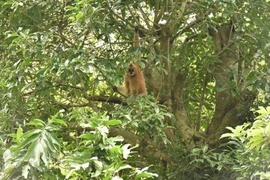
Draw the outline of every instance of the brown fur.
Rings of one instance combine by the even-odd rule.
[[[146,91],[145,80],[143,74],[140,69],[138,65],[136,63],[132,62],[133,63],[130,63],[128,67],[128,71],[125,77],[124,84],[124,86],[120,86],[116,87],[118,92],[125,96],[134,95],[140,95],[148,93]]]
[[[127,97],[127,96],[132,95],[140,95],[148,93],[146,91],[145,80],[143,74],[140,69],[140,68],[137,63],[131,62],[128,67],[128,71],[126,75],[125,76],[124,82],[124,86],[118,86],[113,88],[123,95]],[[134,38],[134,42],[133,46],[135,47],[139,47],[140,46],[140,42],[139,33],[137,29],[135,29]],[[137,56],[138,61],[140,58],[140,52]]]

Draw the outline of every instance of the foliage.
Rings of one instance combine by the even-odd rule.
[[[269,129],[270,125],[270,121],[269,117],[270,113],[270,107],[265,107],[267,108],[261,107],[254,112],[258,115],[254,123],[247,123],[234,128],[228,127],[228,129],[232,132],[223,134],[221,138],[227,138],[230,140],[223,143],[217,148],[211,148],[207,145],[203,147],[198,147],[194,148],[190,151],[186,152],[182,148],[176,149],[173,155],[176,162],[176,167],[172,167],[169,169],[178,169],[184,161],[186,166],[181,167],[180,170],[170,172],[172,180],[177,178],[175,177],[181,177],[181,179],[193,178],[194,179],[246,179],[269,179],[270,175],[269,173],[270,169],[269,163],[270,153]]]
[[[178,147],[176,150],[175,148],[172,155],[174,158],[175,164],[168,169],[170,169],[168,179],[210,179],[215,180],[219,179],[221,180],[234,179],[235,175],[232,173],[231,166],[235,163],[232,157],[232,153],[218,148],[211,148],[207,145],[201,147],[196,147],[187,152],[183,147]]]
[[[245,104],[249,94],[253,98],[260,93],[254,106],[261,104],[268,105],[270,97],[269,38],[269,0],[211,1],[207,0],[193,1],[184,0],[180,1],[162,0],[157,1],[107,0],[68,0],[54,1],[32,0],[6,0],[0,2],[0,166],[0,178],[7,179],[23,178],[28,179],[149,179],[153,178],[172,179],[193,177],[199,179],[221,176],[236,172],[245,177],[257,176],[266,177],[270,174],[261,168],[267,163],[269,142],[267,117],[258,117],[254,124],[240,126],[235,129],[229,128],[234,133],[223,135],[232,138],[233,148],[229,151],[213,150],[204,132],[212,121],[218,106],[215,95],[224,90],[216,87],[217,82],[213,76],[212,70],[219,67],[219,54],[215,53],[213,39],[208,32],[209,28],[217,29],[232,20],[235,26],[235,41],[239,49],[240,58],[234,63],[239,65],[239,72],[228,71],[229,83],[225,90],[229,89],[235,101]],[[126,67],[131,60],[138,61],[137,54],[141,54],[139,65],[144,70],[149,95],[136,97],[122,98],[112,91],[111,86],[121,84]],[[141,47],[137,48],[132,47],[133,33],[137,27],[141,38]],[[235,105],[228,104],[225,110],[236,110]],[[227,112],[216,116],[223,117]],[[240,75],[239,81],[233,81]],[[239,113],[231,117],[238,117]]]
[[[19,127],[16,133],[9,134],[13,145],[5,150],[3,154],[4,163],[1,175],[1,179],[12,179],[22,177],[26,179],[61,179],[65,178],[70,179],[123,179],[128,179],[132,178],[137,179],[143,179],[158,176],[147,171],[148,167],[140,169],[128,164],[128,160],[132,155],[134,147],[132,147],[128,144],[122,144],[124,139],[120,136],[112,137],[108,137],[109,127],[121,125],[121,121],[112,119],[111,121],[106,115],[98,114],[90,115],[88,109],[76,109],[68,115],[72,119],[77,119],[88,120],[77,125],[82,127],[86,130],[78,134],[74,131],[63,132],[63,128],[66,129],[67,124],[63,119],[63,114],[59,113],[49,119],[47,123],[39,119],[35,119],[28,122],[24,128]],[[73,136],[75,141],[62,139],[69,135],[71,139]],[[25,134],[22,129],[26,130]],[[60,134],[62,138],[60,139]]]
[[[190,162],[190,166],[193,167],[196,174],[195,176],[199,179],[204,178],[210,178],[215,171],[221,171],[221,170],[226,163],[225,161],[224,154],[222,153],[218,153],[212,150],[210,150],[208,146],[204,146],[203,148],[194,148],[192,151],[189,158],[193,160]],[[205,168],[200,168],[203,167]]]
[[[164,120],[167,118],[172,118],[172,114],[168,112],[167,108],[163,105],[155,103],[154,97],[147,95],[143,96],[137,96],[139,97],[134,96],[127,99],[128,106],[119,106],[112,112],[113,116],[117,119],[122,119],[123,127],[128,130],[136,132],[137,135],[142,136],[149,136],[153,137],[155,141],[163,140],[165,144],[169,143],[167,138],[163,129],[168,126]]]
[[[54,132],[60,130],[61,126],[66,126],[66,123],[62,120],[57,118],[57,116],[53,116],[47,123],[39,119],[35,119],[30,121],[26,124],[26,133],[23,132],[23,127],[19,126],[16,133],[9,134],[8,136],[12,137],[11,141],[13,145],[4,152],[3,157],[5,162],[4,166],[4,170],[2,176],[3,179],[8,179],[17,178],[15,174],[20,174],[20,170],[22,175],[26,179],[30,176],[35,176],[35,171],[44,171],[45,167],[49,167],[52,161],[60,151],[60,140],[56,137]]]
[[[235,159],[235,163],[232,168],[232,169],[239,174],[237,179],[244,179],[248,178],[253,179],[257,178],[264,179],[268,179],[270,175],[270,168],[269,164],[270,152],[270,140],[269,142],[270,136],[270,107],[268,106],[267,108],[261,107],[256,111],[255,111],[258,115],[254,123],[252,124],[248,123],[234,128],[227,127],[232,132],[222,135],[222,138],[229,138],[230,140],[229,145],[233,146],[237,150],[233,150],[233,154]]]

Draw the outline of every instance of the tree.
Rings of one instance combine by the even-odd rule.
[[[61,149],[59,144],[65,144],[62,150],[65,154],[81,154],[85,151],[92,152],[86,155],[106,158],[110,162],[115,159],[122,163],[122,158],[111,158],[107,150],[122,143],[134,145],[138,144],[138,157],[134,156],[133,160],[142,157],[138,168],[161,163],[164,172],[154,169],[166,178],[167,164],[172,165],[171,171],[176,163],[172,153],[180,154],[184,148],[188,151],[197,146],[202,147],[206,144],[213,148],[219,146],[221,135],[226,132],[226,126],[235,127],[252,118],[249,110],[257,97],[257,103],[265,103],[269,98],[269,43],[269,4],[268,0],[248,1],[213,1],[203,0],[196,2],[186,0],[178,1],[166,0],[150,1],[118,1],[68,0],[56,2],[49,2],[26,0],[21,2],[10,0],[1,3],[1,63],[1,91],[1,125],[3,148],[2,155],[10,151],[15,143],[17,160],[27,155],[26,147],[19,142],[34,143],[29,137],[37,137],[32,128],[42,129],[35,133],[55,134],[49,141],[53,142],[45,145],[55,147],[46,153],[52,154]],[[137,61],[145,73],[148,96],[124,98],[113,92],[111,86],[121,84],[123,75],[128,64],[132,60]],[[74,170],[80,177],[93,177],[97,178],[115,176],[120,170],[116,170],[103,176],[96,173],[98,168],[89,165],[91,174]],[[104,154],[98,152],[98,149],[83,149],[85,141],[104,145]],[[141,47],[132,47],[134,30],[140,31]],[[107,126],[109,132],[99,131],[104,138],[93,140],[90,134]],[[111,137],[123,136],[124,141],[113,140],[112,146],[106,144],[107,133]],[[96,165],[104,163],[107,168],[111,164],[101,160],[91,159],[92,163]],[[38,164],[38,171],[44,172],[51,168]],[[54,119],[53,124],[56,129],[50,128],[50,119]],[[132,167],[136,167],[131,160],[126,162]],[[85,161],[81,161],[80,168],[84,168]],[[27,164],[31,160],[26,158],[22,161]],[[60,175],[61,168],[54,164]],[[102,121],[113,120],[111,124]],[[134,58],[140,54],[142,58]],[[54,163],[58,160],[49,159]],[[38,128],[34,124],[39,122]],[[95,124],[102,124],[102,128]],[[72,143],[75,138],[76,144]]]

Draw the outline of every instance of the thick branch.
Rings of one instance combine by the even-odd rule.
[[[226,127],[234,127],[244,122],[248,113],[250,105],[251,105],[255,98],[254,94],[250,93],[250,95],[247,95],[243,101],[239,101],[239,102],[234,104],[236,105],[227,112],[226,113],[220,122],[219,126],[216,127],[215,132],[208,137],[208,143],[211,145],[215,146],[219,141],[220,136],[226,131]]]
[[[115,136],[119,135],[123,137],[124,138],[126,143],[131,144],[133,146],[137,145],[135,144],[140,144],[140,138],[134,134],[127,130],[120,128],[110,128],[109,136]]]
[[[86,107],[91,105],[91,101],[104,102],[119,104],[126,104],[126,102],[121,98],[113,96],[88,96],[87,99],[89,102],[85,103],[78,104],[66,103],[58,102],[54,102],[54,104],[58,105],[66,109],[73,107]]]
[[[89,96],[87,99],[90,101],[94,101],[105,102],[112,103],[121,104],[125,104],[125,101],[121,98],[113,96]]]

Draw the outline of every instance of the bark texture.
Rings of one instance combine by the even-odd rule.
[[[170,121],[170,124],[175,127],[175,131],[172,133],[168,133],[171,137],[177,133],[180,134],[181,138],[185,143],[187,147],[193,147],[197,144],[208,143],[213,146],[219,145],[218,144],[220,136],[226,131],[226,127],[229,126],[233,127],[244,122],[250,107],[254,99],[253,94],[246,90],[241,90],[241,85],[243,81],[241,74],[241,69],[239,63],[239,49],[235,40],[235,32],[233,23],[221,25],[218,29],[210,29],[209,32],[212,37],[215,48],[216,61],[211,67],[211,73],[215,80],[215,109],[214,114],[209,125],[204,133],[197,131],[191,127],[184,104],[183,94],[183,90],[185,87],[185,82],[186,76],[180,72],[177,68],[172,67],[173,63],[181,64],[181,57],[177,58],[171,58],[171,41],[172,35],[171,30],[172,26],[159,29],[161,34],[160,43],[158,49],[162,49],[158,52],[164,57],[161,62],[163,63],[168,72],[167,74],[158,72],[154,69],[152,70],[148,67],[146,74],[148,87],[156,96],[159,101],[165,104],[175,117],[175,121]],[[232,93],[237,91],[241,93],[241,95],[236,95]],[[176,136],[169,138],[175,140]]]
[[[234,89],[237,87],[241,87],[241,83],[243,83],[243,80],[241,80],[241,69],[239,64],[239,49],[236,42],[234,34],[235,34],[234,25],[231,23],[223,25],[217,29],[210,29],[209,32],[213,39],[216,51],[217,59],[216,63],[212,66],[212,74],[216,81],[215,110],[214,115],[208,127],[206,132],[208,139],[209,144],[216,145],[219,140],[220,136],[225,132],[227,126],[231,126],[233,127],[240,124],[244,121],[247,114],[250,106],[254,99],[254,96],[247,91],[246,92],[242,91],[240,96],[234,96],[232,92],[234,91],[238,91],[241,89]],[[237,84],[237,86],[232,86],[232,84]]]

